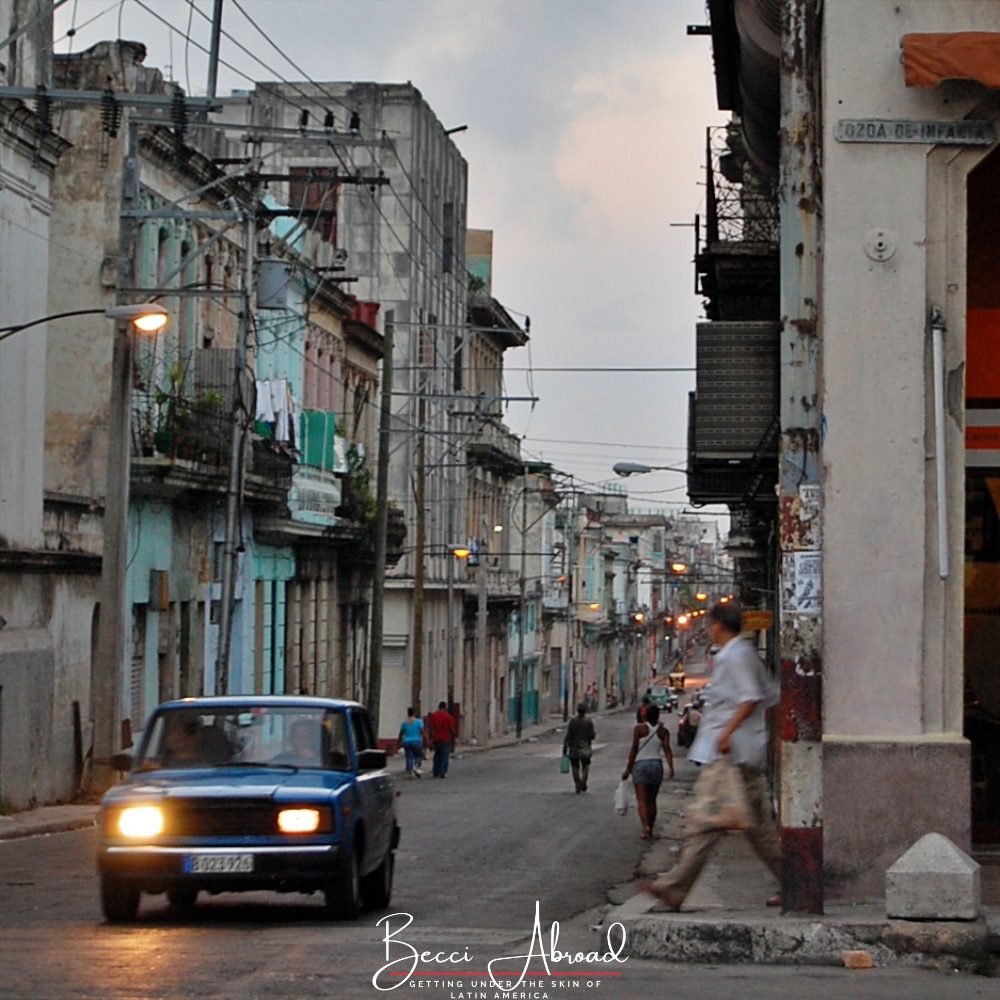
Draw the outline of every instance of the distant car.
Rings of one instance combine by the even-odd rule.
[[[668,673],[668,680],[671,688],[680,691],[684,691],[686,676],[684,670],[681,668]]]
[[[664,710],[671,711],[678,706],[678,695],[665,685],[654,685],[649,688],[648,696],[651,702]]]
[[[345,918],[390,905],[395,854],[399,839],[393,784],[364,706],[350,701],[290,696],[236,696],[188,699],[163,703],[152,714],[135,758],[119,754],[114,763],[131,770],[126,780],[106,793],[100,808],[98,860],[102,912],[108,921],[132,921],[137,916],[141,893],[165,893],[174,907],[191,907],[202,890],[211,893],[259,890],[323,892],[328,914]]]

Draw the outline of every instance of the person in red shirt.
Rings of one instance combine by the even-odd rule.
[[[433,777],[438,778],[445,778],[448,770],[450,754],[457,735],[457,725],[453,715],[448,711],[446,701],[439,702],[438,709],[428,717],[428,726],[429,738],[433,748]]]

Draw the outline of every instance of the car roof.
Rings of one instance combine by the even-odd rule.
[[[309,696],[279,695],[227,695],[194,697],[172,700],[160,704],[156,710],[194,709],[217,710],[225,708],[248,709],[256,707],[277,708],[294,708],[339,709],[354,708],[359,709],[365,707],[356,701]]]

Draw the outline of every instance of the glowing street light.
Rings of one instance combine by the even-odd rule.
[[[453,544],[448,546],[449,559],[447,565],[447,632],[446,655],[447,697],[448,711],[452,713],[454,704],[454,668],[455,664],[454,625],[455,612],[454,603],[454,560],[466,560],[472,555],[472,549],[466,546]]]
[[[89,308],[72,310],[51,314],[23,323],[0,327],[0,341],[22,331],[54,320],[91,315],[102,315],[113,320],[131,323],[134,329],[142,333],[157,333],[164,329],[170,318],[170,312],[161,305],[154,303],[142,303],[111,306],[106,308]]]

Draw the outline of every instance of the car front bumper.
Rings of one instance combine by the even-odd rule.
[[[229,845],[225,846],[103,845],[98,854],[98,870],[103,875],[111,875],[132,887],[147,892],[156,893],[178,888],[223,892],[262,890],[283,891],[310,891],[326,887],[341,874],[344,868],[344,855],[342,844],[271,845],[265,846]],[[212,857],[251,856],[253,869],[247,871],[192,871],[190,860],[193,856]]]

